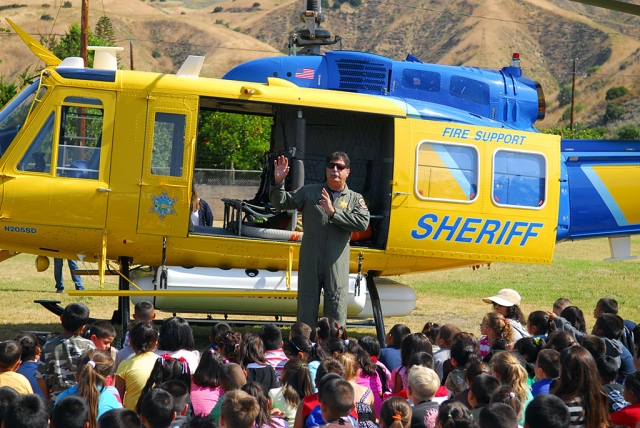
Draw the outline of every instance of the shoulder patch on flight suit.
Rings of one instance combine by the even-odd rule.
[[[367,207],[365,202],[364,199],[360,198],[358,202],[359,204],[361,209],[368,211],[368,207]]]

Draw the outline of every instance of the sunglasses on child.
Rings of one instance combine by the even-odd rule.
[[[326,164],[326,168],[332,170],[335,168],[336,168],[341,171],[345,169],[346,167],[346,165],[333,162],[329,162]]]

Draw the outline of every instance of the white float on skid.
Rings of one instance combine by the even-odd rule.
[[[203,291],[230,291],[234,292],[279,291],[287,291],[285,272],[249,269],[192,268],[166,266],[166,287],[161,279],[162,269],[158,269],[157,274],[140,276],[132,271],[131,278],[137,286],[144,290]],[[266,315],[296,317],[297,298],[267,297],[233,297],[219,296],[207,298],[202,297],[161,296],[136,296],[131,298],[134,303],[143,300],[151,301],[159,311],[170,312],[251,315]],[[415,307],[416,297],[414,290],[410,287],[385,278],[375,278],[383,312],[387,317],[404,316],[409,315]],[[374,316],[365,279],[357,286],[357,274],[350,274],[349,281],[348,319],[368,319]],[[297,291],[298,275],[294,270],[291,276],[291,291]],[[320,315],[324,312],[321,298]]]

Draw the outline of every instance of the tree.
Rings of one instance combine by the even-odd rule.
[[[617,86],[619,87],[613,87],[607,90],[605,98],[608,101],[616,99],[628,93],[629,91],[626,87],[622,86]]]
[[[613,102],[608,102],[605,113],[604,118],[605,123],[612,122],[620,119],[626,112],[626,111],[623,107],[619,106]]]
[[[622,127],[616,132],[615,137],[616,139],[625,140],[640,140],[640,127],[633,125],[627,125]]]
[[[602,129],[582,129],[578,126],[573,130],[567,127],[563,126],[551,126],[553,127],[540,129],[540,132],[546,134],[559,135],[566,139],[583,139],[600,140],[604,139],[604,133],[606,132],[606,128]]]
[[[243,170],[262,169],[261,159],[264,152],[269,149],[272,119],[268,117],[218,112],[202,112],[199,119],[200,127],[198,131],[198,140],[196,158],[196,167],[203,168],[218,168],[227,169],[232,167]]]
[[[563,86],[558,94],[557,99],[559,103],[559,106],[562,107],[571,103],[572,91],[572,86],[569,84],[567,84]],[[576,96],[578,95],[578,91],[576,91]]]
[[[102,16],[99,20],[96,26],[95,32],[95,36],[105,41],[109,44],[106,46],[115,46],[116,44],[115,31],[112,24],[110,20],[107,16]]]
[[[58,40],[55,35],[49,36],[50,37],[44,36],[41,39],[41,43],[60,59],[63,59],[69,57],[80,57],[80,50],[81,30],[78,23],[74,23],[69,27],[69,31]],[[107,41],[93,34],[89,27],[88,32],[89,46],[114,46]],[[88,66],[93,68],[93,60],[94,52],[90,51],[88,55]]]

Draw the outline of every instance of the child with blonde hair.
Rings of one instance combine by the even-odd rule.
[[[411,425],[429,428],[436,428],[436,423],[439,407],[439,403],[433,400],[436,392],[440,386],[440,380],[438,375],[434,370],[421,366],[413,366],[409,372],[408,379],[407,395],[414,404]]]
[[[482,359],[487,356],[491,349],[491,345],[495,339],[504,338],[511,342],[514,340],[514,333],[513,328],[503,315],[497,312],[489,312],[484,317],[480,326],[482,337],[479,342],[480,346],[480,354]]]
[[[533,398],[530,388],[527,381],[528,377],[527,372],[514,352],[504,351],[494,355],[491,361],[492,374],[504,385],[510,387],[517,396],[522,405],[518,418],[521,425],[524,423],[524,413],[528,404]]]

